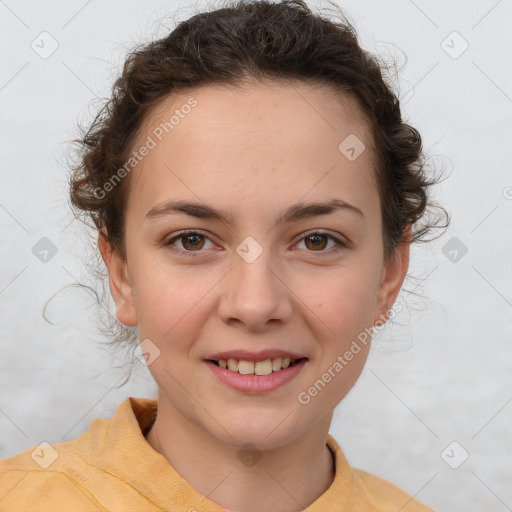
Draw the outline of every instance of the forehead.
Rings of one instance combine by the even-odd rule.
[[[369,127],[354,99],[336,93],[328,87],[301,83],[266,82],[247,84],[240,88],[216,84],[170,95],[149,112],[140,128],[134,148],[142,147],[150,139],[153,147],[137,166],[131,177],[130,196],[137,196],[137,203],[147,210],[160,200],[185,193],[192,196],[215,195],[215,200],[261,194],[271,197],[275,192],[289,193],[294,202],[309,191],[313,193],[335,186],[352,195],[374,186],[372,167],[372,144]],[[351,162],[341,151],[340,146],[345,140],[354,141],[353,137],[367,147],[358,159]]]
[[[306,137],[312,142],[320,138],[333,142],[351,133],[358,132],[368,146],[372,144],[371,138],[367,136],[368,124],[357,102],[351,95],[335,90],[329,86],[321,84],[311,84],[295,81],[265,81],[263,82],[244,82],[236,85],[226,84],[212,84],[170,94],[149,111],[142,124],[137,138],[139,143],[147,133],[152,133],[159,141],[171,133],[192,139],[197,145],[225,135],[232,137],[258,132],[262,135],[266,133],[270,139],[275,133],[290,134],[299,142],[298,136]],[[316,131],[317,137],[312,137]]]

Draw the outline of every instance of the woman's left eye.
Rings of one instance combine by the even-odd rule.
[[[201,249],[205,248],[205,240],[207,240],[214,246],[210,239],[205,235],[196,231],[183,232],[163,242],[163,246],[170,246],[187,256],[197,256],[193,253],[201,252]],[[341,249],[346,247],[346,244],[330,234],[321,232],[313,232],[303,237],[298,244],[304,242],[307,250],[310,252],[329,253],[336,252]],[[334,250],[325,250],[328,245],[328,240],[334,241]],[[181,248],[174,247],[176,242],[181,243]],[[329,249],[333,249],[332,245]]]
[[[301,239],[300,244],[303,240],[307,249],[314,249],[310,252],[335,252],[345,247],[347,245],[332,235],[327,233],[319,232],[315,232],[307,235]],[[324,250],[328,244],[327,240],[331,239],[334,243],[334,251],[324,251]]]

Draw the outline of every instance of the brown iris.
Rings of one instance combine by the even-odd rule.
[[[319,234],[316,234],[305,237],[305,241],[306,246],[309,249],[313,248],[314,249],[324,249],[326,245],[327,241],[327,236],[325,235]],[[308,244],[309,241],[312,241],[312,247],[309,247]],[[322,244],[322,239],[324,240],[324,244]]]
[[[188,250],[196,250],[201,249],[204,245],[204,238],[202,235],[196,234],[189,234],[191,235],[186,235],[181,237],[182,243],[184,248]],[[187,245],[190,240],[191,244],[187,247]]]

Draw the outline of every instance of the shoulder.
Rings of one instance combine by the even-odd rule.
[[[75,511],[89,510],[101,507],[93,495],[82,484],[75,471],[69,471],[68,468],[83,468],[83,461],[78,462],[79,458],[73,449],[74,441],[52,444],[45,443],[24,451],[11,457],[0,460],[0,500],[2,512],[37,510],[43,512],[60,512],[72,506]],[[55,500],[57,495],[59,499],[57,504]]]
[[[91,423],[89,429],[73,440],[51,444],[42,443],[8,458],[0,460],[0,507],[3,512],[15,512],[29,511],[48,512],[134,510],[159,510],[157,506],[149,501],[137,483],[137,476],[142,465],[150,475],[152,471],[152,462],[145,460],[153,453],[146,445],[140,427],[145,428],[153,419],[156,401],[148,399],[137,399],[130,397],[120,405],[112,418],[108,420],[96,418]]]
[[[399,510],[402,512],[434,512],[433,509],[427,507],[419,502],[413,497],[392,483],[382,478],[359,469],[353,468],[353,472],[355,477],[370,499],[374,500],[379,506],[378,510],[384,512],[395,512]]]
[[[2,512],[74,512],[133,510],[162,510],[148,500],[132,482],[124,480],[104,467],[98,465],[88,458],[82,447],[78,445],[78,439],[77,440],[45,446],[40,445],[0,461],[0,508]],[[116,457],[116,453],[111,450],[106,456]]]
[[[364,510],[368,512],[434,512],[433,510],[423,505],[412,496],[390,482],[360,469],[355,468],[350,465],[337,441],[329,434],[327,438],[327,445],[331,450],[335,459],[336,474],[334,483],[331,487],[331,492],[326,494],[329,500],[348,506],[346,489],[350,489],[352,494],[350,505],[353,509]]]

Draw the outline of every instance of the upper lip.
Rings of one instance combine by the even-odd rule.
[[[284,358],[288,357],[291,359],[299,359],[307,357],[297,353],[276,349],[269,349],[256,352],[242,349],[236,349],[238,350],[233,350],[216,353],[211,355],[206,358],[208,360],[213,360],[217,361],[222,359],[225,360],[232,358],[232,359],[252,361],[263,361],[269,359],[274,359],[279,357]]]

